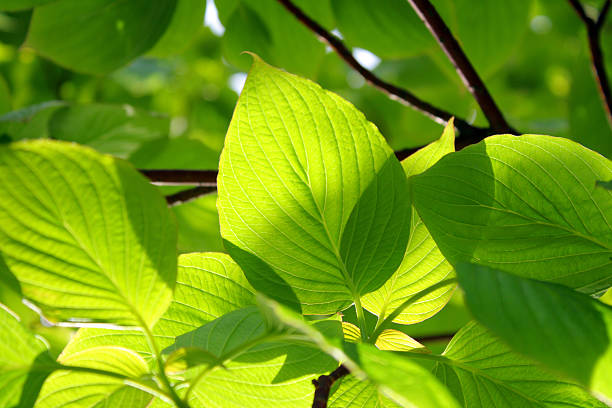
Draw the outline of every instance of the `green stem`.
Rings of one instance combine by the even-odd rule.
[[[364,343],[368,343],[369,339],[364,312],[358,295],[354,295],[355,302],[355,307],[359,325],[360,327],[361,338]]]
[[[160,353],[152,333],[146,324],[143,324],[142,326],[146,337],[149,344],[149,347],[157,363],[159,372],[158,377],[161,381],[163,386],[174,404],[179,408],[190,408],[187,402],[183,401],[178,395],[175,390],[172,386],[168,378],[165,373],[164,364]]]

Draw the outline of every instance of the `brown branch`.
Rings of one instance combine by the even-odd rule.
[[[488,121],[492,129],[497,133],[507,133],[516,134],[517,132],[509,125],[478,74],[459,44],[433,5],[427,0],[408,0],[417,14],[432,34],[455,67],[457,72],[464,84],[476,100]]]
[[[476,142],[500,130],[494,127],[488,128],[479,127],[472,125],[465,120],[457,117],[448,112],[438,108],[419,98],[407,90],[398,87],[383,80],[361,65],[354,57],[351,52],[338,37],[328,31],[315,21],[308,16],[290,0],[277,0],[305,26],[310,30],[317,34],[321,41],[328,45],[351,67],[356,71],[370,84],[385,93],[391,98],[422,113],[439,124],[446,124],[451,117],[455,116],[455,125],[461,136]],[[511,128],[506,129],[501,130],[506,131]]]
[[[315,387],[315,392],[313,401],[312,408],[326,408],[328,401],[331,388],[334,383],[341,378],[349,374],[348,370],[344,365],[340,365],[339,367],[330,374],[321,376],[317,379],[312,381]]]
[[[175,186],[182,185],[191,185],[209,187],[216,187],[217,174],[217,170],[167,170],[140,170],[141,173],[151,180],[151,182],[157,185]]]
[[[449,334],[444,334],[414,338],[414,339],[420,343],[429,342],[443,341],[448,342],[453,338],[456,333],[447,333]]]
[[[165,197],[168,204],[168,206],[173,206],[183,204],[196,199],[202,196],[212,193],[216,192],[216,186],[200,186],[185,190],[169,195]]]
[[[568,0],[570,4],[574,9],[579,17],[586,26],[589,46],[591,57],[592,67],[598,86],[600,95],[607,114],[608,122],[612,128],[612,94],[608,77],[606,71],[603,53],[601,46],[601,34],[606,18],[611,6],[612,0],[607,0],[601,10],[596,20],[588,16],[584,8],[579,0]]]

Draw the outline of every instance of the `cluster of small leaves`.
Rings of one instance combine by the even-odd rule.
[[[236,107],[220,161],[218,209],[226,253],[176,254],[176,224],[159,191],[126,162],[73,143],[45,140],[23,141],[0,145],[0,272],[4,283],[0,313],[0,407],[234,407],[309,407],[313,398],[312,380],[344,365],[351,374],[340,379],[329,397],[329,407],[484,407],[561,406],[604,407],[612,401],[612,308],[596,298],[612,285],[612,193],[604,183],[612,179],[612,162],[572,141],[548,136],[495,136],[455,153],[452,122],[440,139],[400,163],[375,126],[350,103],[314,83],[271,67],[256,57]],[[475,319],[457,333],[443,354],[437,355],[391,325],[419,323],[438,312],[449,300],[458,281],[465,292],[467,304]],[[52,324],[81,327],[56,360],[43,342],[19,322],[18,310],[23,298]],[[345,322],[341,311],[354,306],[358,320]],[[379,318],[373,328],[365,323],[365,309]]]

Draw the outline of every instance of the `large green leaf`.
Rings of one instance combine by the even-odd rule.
[[[583,294],[571,290],[561,285],[527,279],[482,266],[461,263],[457,267],[460,283],[466,294],[466,303],[476,319],[501,338],[515,350],[530,357],[586,386],[596,394],[612,402],[612,307]]]
[[[148,0],[132,0],[128,1],[118,0],[59,0],[36,8],[33,14],[26,43],[30,47],[34,48],[37,52],[59,64],[73,70],[93,74],[105,74],[128,63],[133,59],[149,50],[160,38],[172,20],[177,0],[157,0],[153,3]]]
[[[193,331],[178,337],[175,344],[166,351],[182,350],[186,347],[197,347],[216,357],[216,364],[191,370],[186,373],[186,378],[192,378],[191,389],[188,393],[188,399],[198,402],[205,406],[242,407],[255,407],[280,406],[305,407],[310,405],[313,393],[312,380],[319,375],[333,370],[337,365],[335,360],[313,346],[308,344],[306,339],[290,330],[279,330],[268,326],[266,320],[257,307],[254,306],[233,311]],[[339,336],[340,330],[340,321],[322,321],[314,324],[336,332]]]
[[[341,338],[321,331],[315,326],[307,324],[302,318],[293,311],[273,301],[260,297],[258,299],[260,308],[269,316],[269,320],[276,320],[278,325],[290,328],[306,336],[322,350],[341,361],[350,372],[364,382],[363,391],[377,395],[362,401],[364,407],[395,406],[387,401],[391,400],[403,407],[437,408],[442,407],[454,408],[459,406],[449,392],[429,371],[419,364],[411,360],[410,356],[419,355],[419,353],[399,353],[379,350],[374,345],[361,343],[343,343]],[[345,389],[341,393],[350,392]],[[351,383],[351,388],[355,386],[360,387]]]
[[[404,258],[399,267],[387,282],[379,289],[366,295],[362,300],[363,306],[371,312],[379,316],[380,320],[393,313],[398,314],[393,320],[398,323],[409,324],[417,323],[430,317],[443,308],[449,300],[456,285],[454,281],[455,274],[451,266],[443,256],[413,206],[412,208],[412,224],[410,237]],[[401,163],[408,177],[422,173],[434,164],[445,155],[454,151],[454,128],[452,120],[447,126],[441,138],[408,157]],[[411,303],[413,297],[434,285],[440,286]],[[440,283],[448,280],[448,284]]]
[[[305,312],[317,314],[333,313],[348,306],[362,295],[378,288],[389,278],[401,261],[410,229],[410,204],[407,198],[406,178],[399,163],[375,126],[367,121],[351,104],[309,81],[283,72],[256,58],[230,125],[221,159],[218,183],[221,234],[231,255],[240,265],[255,288],[285,302],[296,302],[293,292]]]
[[[43,343],[21,325],[19,321],[0,304],[0,407],[5,408],[18,407],[23,408],[32,407],[47,376],[56,368],[56,364]]]
[[[456,398],[466,407],[496,407],[505,408],[528,407],[559,407],[563,406],[586,407],[605,407],[605,405],[594,398],[580,386],[564,379],[546,370],[538,364],[514,352],[500,340],[491,334],[486,329],[474,322],[471,322],[457,333],[443,354],[448,359],[439,361],[433,371],[440,381],[447,385]]]
[[[155,188],[127,163],[74,144],[48,141],[32,141],[0,146],[0,242],[0,255],[20,282],[24,296],[40,307],[47,318],[54,320],[94,321],[125,325],[152,326],[168,307],[176,279],[176,228],[164,201]]]
[[[355,46],[367,49],[384,59],[396,59],[412,56],[421,52],[428,48],[436,46],[433,38],[406,0],[383,0],[374,5],[369,0],[335,0],[331,2],[336,19],[338,28],[349,45]]]
[[[204,17],[206,9],[206,1],[200,0],[177,0],[177,4],[173,14],[172,19],[167,29],[152,49],[147,54],[159,57],[165,57],[177,54],[184,50],[194,38],[203,26]]]
[[[529,27],[530,11],[533,1],[529,0],[500,1],[496,0],[480,0],[476,7],[471,0],[436,0],[435,3],[444,19],[458,39],[471,62],[482,75],[488,75],[492,73],[511,57],[513,52],[516,51]]]
[[[456,401],[442,384],[429,372],[423,367],[410,359],[408,354],[379,350],[370,344],[357,343],[355,344],[347,344],[347,354],[366,375],[369,380],[378,386],[379,392],[404,407],[460,407]]]
[[[203,197],[197,199],[171,208],[176,218],[179,232],[178,241],[178,246],[179,252],[192,252],[197,250],[216,251],[223,251],[223,246],[219,226],[219,218],[216,206],[217,194],[208,194]]]
[[[102,153],[106,153],[123,158],[127,158],[144,144],[149,141],[168,136],[169,130],[169,118],[135,109],[129,105],[117,105],[89,104],[87,105],[76,105],[59,108],[51,116],[48,123],[48,137],[61,140],[72,141],[92,147]]]
[[[240,269],[228,255],[219,253],[194,253],[180,256],[174,297],[168,309],[153,328],[153,333],[159,348],[166,348],[175,341],[175,337],[196,329],[232,311],[255,304],[253,290]],[[90,348],[104,346],[120,346],[137,352],[150,363],[152,356],[147,340],[140,331],[88,328],[79,330],[64,350],[65,355],[77,353]]]
[[[142,378],[149,372],[147,364],[139,355],[132,351],[114,346],[92,348],[78,353],[64,354],[57,360],[64,365],[99,369],[125,377],[125,379],[102,375],[70,370],[61,370],[54,373],[48,378],[43,387],[36,403],[36,408],[60,408],[68,406],[74,408],[105,407],[119,407],[142,408],[148,407],[154,396],[142,390],[138,382],[148,385]],[[151,388],[156,389],[155,384],[149,379]],[[134,383],[130,383],[130,379],[135,379]]]
[[[183,254],[179,258],[179,266],[174,298],[167,311],[160,319],[153,329],[155,340],[160,349],[170,346],[176,338],[234,310],[254,304],[255,300],[251,288],[241,271],[228,255],[218,253]],[[61,359],[71,359],[75,356],[86,356],[95,355],[97,349],[106,349],[118,348],[135,352],[153,369],[155,365],[148,341],[141,331],[88,328],[79,330],[63,351]],[[61,390],[67,383],[62,377],[67,375],[75,388],[97,389],[91,383],[92,379],[99,380],[99,375],[81,377],[65,373],[64,375],[50,378],[51,388]],[[151,399],[149,395],[142,392],[137,392],[131,388],[121,387],[117,381],[105,379],[99,391],[108,395],[114,391],[120,396]],[[162,405],[161,400],[154,402]],[[194,408],[201,405],[193,404]]]
[[[31,8],[42,5],[46,3],[50,3],[58,0],[3,0],[0,6],[0,10],[6,11],[23,10]]]
[[[315,76],[324,57],[325,47],[314,35],[295,18],[291,15],[275,0],[241,0],[232,2],[226,0],[216,2],[226,30],[223,39],[223,46],[224,56],[229,62],[246,71],[249,66],[250,60],[247,55],[240,55],[245,51],[253,52],[274,64],[296,73],[310,77]],[[323,22],[328,22],[330,15],[328,0],[319,0],[315,2],[308,0],[301,2],[300,6],[308,6],[305,11],[314,11],[319,15],[325,15]],[[225,20],[222,16],[228,16]]]
[[[367,380],[360,380],[351,374],[342,379],[336,389],[329,398],[328,403],[328,408],[393,408],[401,406],[395,403],[379,392],[375,384]]]
[[[64,101],[48,101],[7,113],[0,117],[0,131],[5,139],[8,137],[9,141],[14,141],[26,139],[49,138],[49,133],[48,124],[50,119],[57,110],[67,105]]]
[[[587,293],[596,293],[612,285],[612,192],[595,186],[596,180],[608,180],[612,178],[612,165],[607,159],[569,140],[547,136],[526,135],[518,137],[504,135],[490,137],[478,144],[446,156],[424,173],[412,178],[412,183],[415,206],[441,251],[450,262],[473,261],[526,277],[559,283]]]

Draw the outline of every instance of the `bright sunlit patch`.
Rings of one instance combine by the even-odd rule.
[[[188,127],[188,122],[186,118],[184,117],[174,117],[171,119],[170,126],[170,134],[172,137],[176,137],[181,135],[184,134]]]
[[[375,68],[380,64],[381,60],[379,57],[367,50],[359,48],[353,48],[353,55],[358,62],[367,69],[371,70]]]
[[[244,73],[237,73],[232,75],[231,75],[228,80],[228,84],[231,89],[238,94],[240,94],[243,88],[246,81],[247,75]]]
[[[545,34],[549,32],[552,28],[552,22],[548,16],[542,15],[538,15],[533,18],[530,22],[530,26],[531,30],[537,34]]]
[[[220,21],[218,16],[218,12],[213,0],[207,0],[206,9],[204,20],[204,25],[211,29],[212,33],[219,37],[223,35],[225,28]]]

